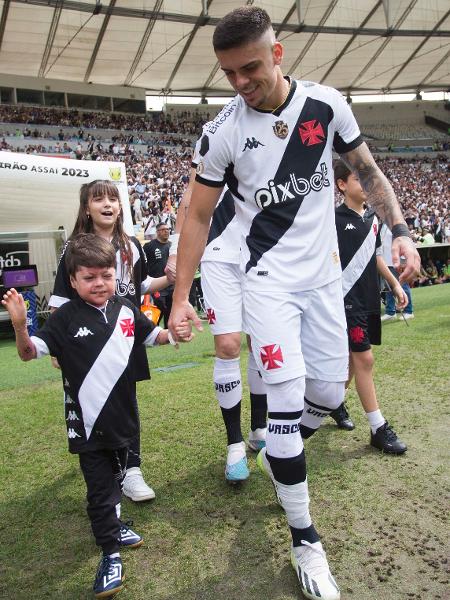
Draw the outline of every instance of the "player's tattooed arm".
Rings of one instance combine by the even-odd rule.
[[[342,159],[352,171],[358,175],[362,187],[367,195],[369,204],[375,209],[377,213],[390,229],[397,224],[402,224],[406,226],[400,207],[390,183],[375,162],[366,144],[364,143],[353,150],[340,156]]]
[[[400,273],[400,283],[407,281],[413,281],[418,275],[420,267],[420,257],[410,236],[409,229],[404,219],[393,189],[388,180],[376,164],[366,144],[362,143],[361,145],[347,153],[340,155],[342,159],[353,172],[358,175],[362,187],[366,193],[369,203],[392,232],[393,237],[392,250],[392,259],[394,268]]]

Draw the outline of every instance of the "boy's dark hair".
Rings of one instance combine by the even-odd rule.
[[[80,267],[100,268],[107,268],[116,267],[116,252],[113,245],[105,239],[97,235],[90,233],[81,233],[71,238],[67,246],[65,258],[66,267],[69,275],[74,276],[76,272]]]
[[[272,26],[270,18],[268,14],[264,9],[254,6],[244,6],[235,9],[223,17],[219,22],[215,29],[213,36],[213,46],[215,51],[225,50],[238,47],[257,40]]]
[[[334,172],[334,178],[335,184],[339,192],[344,193],[340,189],[338,185],[338,180],[342,180],[342,181],[346,182],[348,178],[352,171],[347,167],[343,161],[338,160],[333,164]]]
[[[157,231],[162,228],[162,227],[167,228],[170,230],[170,228],[166,223],[162,222],[161,222],[156,225],[156,231]]]

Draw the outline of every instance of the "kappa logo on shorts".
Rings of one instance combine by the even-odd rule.
[[[299,129],[300,136],[303,144],[307,146],[310,146],[325,142],[325,136],[323,128],[320,122],[316,119],[312,119],[312,120],[301,123]]]
[[[206,314],[208,322],[211,326],[211,324],[215,324],[216,320],[215,312],[213,309],[209,308],[208,307]]]
[[[347,223],[345,228],[344,231],[347,230],[357,229],[356,228],[352,223]]]
[[[362,328],[358,326],[354,326],[356,327],[350,328],[349,333],[351,340],[354,343],[362,343],[364,339],[364,332]]]
[[[283,365],[284,361],[280,345],[278,344],[273,344],[261,347],[260,351],[260,355],[263,366],[265,370],[271,370],[281,368]]]
[[[125,319],[119,322],[123,333],[125,337],[133,337],[134,335],[134,328],[135,330],[134,321],[131,319]]]

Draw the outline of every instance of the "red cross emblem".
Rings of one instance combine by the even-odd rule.
[[[281,368],[284,362],[282,352],[279,344],[271,344],[273,345],[262,346],[260,352],[260,356],[265,370],[270,370],[274,369]]]
[[[378,228],[376,223],[374,223],[373,225],[373,229],[376,236],[377,234]]]
[[[135,330],[134,321],[131,319],[125,319],[119,322],[123,333],[125,337],[133,337],[134,335],[134,328]]]
[[[354,327],[349,330],[349,334],[352,342],[358,344],[362,343],[365,337],[364,332],[362,328],[358,326],[357,326],[355,327]]]
[[[208,308],[207,311],[207,318],[208,322],[210,325],[215,323],[216,322],[216,318],[214,310],[210,308]]]
[[[317,145],[315,144],[321,143],[325,140],[325,136],[323,128],[321,124],[317,119],[314,119],[300,124],[299,131],[302,143],[308,146]]]

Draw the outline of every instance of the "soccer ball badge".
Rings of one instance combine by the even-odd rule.
[[[282,139],[285,139],[289,133],[289,129],[287,124],[281,120],[277,120],[273,126],[273,130],[276,136]]]

